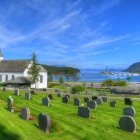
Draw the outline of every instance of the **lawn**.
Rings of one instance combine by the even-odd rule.
[[[116,108],[110,108],[109,103],[105,103],[100,106],[98,104],[97,110],[92,110],[92,118],[88,119],[77,116],[77,112],[78,108],[73,105],[73,98],[76,96],[73,96],[69,104],[62,103],[61,99],[54,94],[55,100],[51,101],[51,106],[49,107],[42,105],[42,98],[47,96],[47,94],[43,93],[32,95],[32,100],[28,101],[24,97],[25,92],[20,92],[20,96],[15,96],[13,91],[9,91],[5,92],[0,91],[0,100],[1,98],[0,105],[0,140],[123,140],[140,140],[140,101],[134,101],[134,107],[137,113],[135,118],[137,125],[137,133],[132,133],[126,132],[118,128],[118,122],[122,114],[123,108],[127,106],[125,106],[123,100],[118,100]],[[55,127],[51,129],[51,134],[46,134],[38,128],[38,124],[37,119],[38,115],[43,112],[50,116],[54,123]],[[18,110],[23,107],[29,107],[32,115],[36,117],[36,119],[27,121],[24,120],[19,116],[20,112]],[[7,99],[11,94],[14,99],[14,105],[17,111],[13,114],[6,109],[7,105]],[[83,104],[83,97],[80,97]]]

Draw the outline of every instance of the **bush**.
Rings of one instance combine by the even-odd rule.
[[[114,86],[114,81],[111,79],[107,79],[109,80],[105,80],[102,84],[102,86],[108,86],[106,87]]]
[[[6,83],[0,83],[0,87],[6,86]]]
[[[59,83],[51,82],[49,84],[48,82],[48,87],[51,88],[55,86],[59,86]]]
[[[64,83],[64,78],[62,77],[59,78],[59,83]]]
[[[77,86],[74,86],[71,88],[72,94],[76,94],[76,93],[85,91],[85,86],[79,85],[75,85]]]
[[[115,81],[114,86],[121,86],[126,87],[127,86],[127,82],[122,80],[120,80],[116,82]]]

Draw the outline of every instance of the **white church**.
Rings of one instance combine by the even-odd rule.
[[[39,72],[39,80],[35,83],[33,83],[31,77],[28,73],[29,69],[30,68],[32,64],[32,60],[4,60],[3,54],[0,51],[0,83],[7,83],[5,84],[9,87],[24,87],[24,86],[32,88],[45,89],[47,88],[47,72],[45,68],[42,67],[44,66],[38,65],[40,69]]]

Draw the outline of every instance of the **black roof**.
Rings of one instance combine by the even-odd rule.
[[[24,71],[31,62],[31,60],[3,60],[1,61],[0,62],[0,72],[24,72]]]

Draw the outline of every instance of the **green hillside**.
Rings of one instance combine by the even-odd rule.
[[[128,69],[124,70],[124,72],[130,72],[134,73],[132,72],[136,73],[140,73],[140,62],[138,62],[133,64],[131,65],[130,65]]]
[[[132,133],[126,132],[118,128],[118,122],[123,113],[123,108],[127,106],[125,106],[123,100],[118,100],[116,109],[109,107],[109,103],[105,103],[102,105],[98,105],[97,109],[92,111],[92,118],[88,119],[77,116],[77,107],[73,105],[74,95],[72,99],[69,104],[63,104],[60,98],[55,95],[55,100],[51,101],[51,106],[49,107],[42,105],[42,98],[47,96],[47,94],[43,94],[41,93],[36,95],[32,95],[32,101],[25,100],[24,96],[25,92],[20,92],[21,96],[17,96],[13,95],[13,91],[9,91],[4,93],[0,90],[0,99],[3,99],[0,102],[0,140],[123,140],[139,140],[140,136],[140,126],[139,128],[140,120],[139,118],[140,114],[140,106],[139,101],[135,101],[134,104],[137,114],[135,118],[138,127],[136,133]],[[14,99],[14,105],[17,110],[24,107],[29,107],[32,115],[36,117],[36,119],[28,121],[23,120],[20,116],[20,112],[11,113],[6,109],[7,105],[7,99],[11,94]],[[42,112],[50,116],[53,121],[55,122],[56,126],[52,130],[50,134],[46,134],[38,128],[38,124],[37,120],[38,115]],[[83,97],[84,96],[80,97],[83,104],[85,104],[83,101]]]

